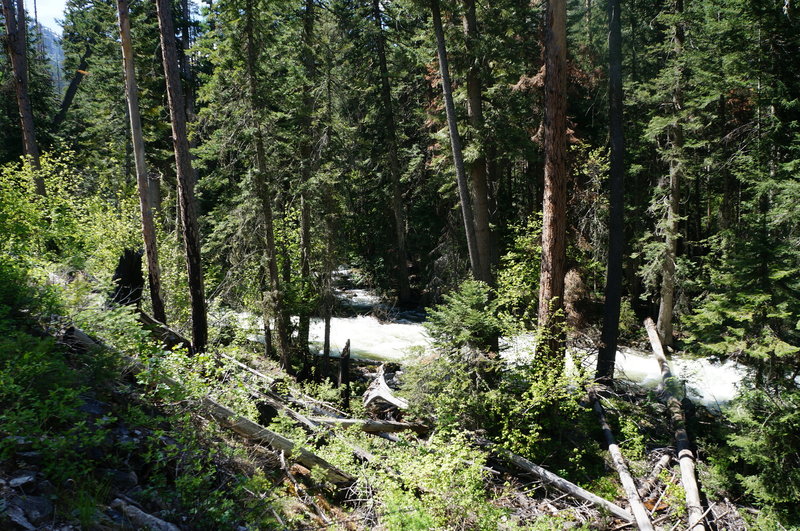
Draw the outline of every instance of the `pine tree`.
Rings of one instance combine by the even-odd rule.
[[[372,0],[372,14],[375,25],[375,39],[380,75],[380,91],[385,132],[391,184],[391,206],[394,218],[396,243],[396,273],[398,288],[398,296],[400,304],[408,304],[411,300],[411,295],[408,277],[406,235],[406,217],[401,188],[401,171],[398,150],[398,144],[387,61],[384,31],[381,13],[380,0]]]

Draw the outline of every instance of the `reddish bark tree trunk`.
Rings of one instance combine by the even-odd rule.
[[[559,356],[563,349],[561,329],[563,322],[562,310],[563,306],[566,248],[566,186],[567,176],[566,141],[566,0],[551,0],[548,4],[545,41],[545,109],[544,122],[545,176],[543,210],[542,252],[538,318],[540,326],[549,330],[548,343],[550,356]]]

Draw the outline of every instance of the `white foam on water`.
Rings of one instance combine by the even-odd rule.
[[[672,357],[668,362],[674,376],[685,383],[685,389],[687,396],[707,407],[717,409],[734,399],[747,373],[746,368],[732,360],[721,362],[704,358]],[[639,351],[622,346],[617,353],[615,364],[615,378],[629,380],[650,389],[654,389],[662,383],[660,368],[652,353]],[[534,336],[530,333],[510,338],[501,338],[501,345],[503,349],[502,358],[511,363],[521,363],[532,356],[534,351]],[[566,366],[567,370],[574,370],[574,354],[580,354],[584,364],[593,373],[597,358],[596,353],[575,349],[567,355]]]
[[[335,317],[331,319],[331,350],[333,355],[338,355],[348,339],[351,343],[351,353],[357,357],[397,362],[409,359],[415,347],[430,347],[430,338],[422,324],[401,320],[397,322],[382,322],[372,316],[363,315],[352,317]],[[706,359],[684,358],[674,358],[669,361],[674,376],[686,382],[686,392],[689,397],[708,407],[717,408],[734,399],[746,373],[746,369],[733,361],[718,362]],[[629,380],[648,388],[656,388],[661,382],[660,369],[652,353],[621,347],[616,356],[615,377]],[[522,334],[511,338],[501,338],[502,358],[510,363],[522,363],[534,353],[534,334]],[[337,290],[337,296],[343,304],[361,308],[374,307],[381,304],[381,297],[366,289]],[[249,339],[264,343],[262,318],[243,312],[233,312],[235,320],[240,327],[248,332]],[[313,318],[310,327],[310,348],[321,353],[324,333],[324,321],[319,318]],[[573,370],[576,357],[582,358],[582,362],[593,372],[597,354],[582,350],[568,354],[567,369]],[[350,274],[349,270],[340,269],[339,274]]]
[[[668,360],[673,376],[685,382],[687,396],[708,407],[717,408],[731,401],[736,395],[747,372],[743,366],[731,360],[720,362],[702,358],[674,357]],[[653,354],[623,347],[617,352],[615,368],[615,377],[628,379],[648,388],[656,388],[661,382],[660,368]]]
[[[348,339],[351,343],[351,353],[356,356],[391,361],[400,361],[408,357],[413,347],[426,347],[429,343],[429,337],[423,326],[418,323],[384,323],[371,316],[357,316],[348,318],[339,318],[335,317],[331,319],[331,350],[338,355]],[[314,349],[321,353],[324,336],[324,321],[320,319],[312,319],[310,329],[310,341]]]
[[[335,294],[341,303],[347,306],[362,307],[370,307],[380,305],[382,301],[381,297],[369,290],[363,289],[350,289],[346,290],[335,290]]]

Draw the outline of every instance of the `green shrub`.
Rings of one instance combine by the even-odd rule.
[[[462,283],[460,289],[444,297],[445,302],[433,308],[425,325],[433,340],[434,351],[417,356],[418,362],[406,368],[404,375],[404,390],[410,401],[413,413],[436,422],[439,429],[478,429],[486,422],[488,413],[485,394],[491,391],[498,361],[486,355],[500,333],[500,323],[496,315],[497,305],[492,299],[490,289],[482,282],[469,280]]]
[[[540,269],[541,265],[541,238],[542,222],[540,216],[534,216],[524,225],[513,227],[513,244],[507,254],[502,257],[497,279],[497,298],[500,309],[506,314],[515,319],[520,319],[529,326],[535,323],[537,313]]]
[[[492,387],[475,365],[445,355],[434,354],[417,358],[417,362],[405,368],[403,379],[403,392],[409,399],[411,414],[434,423],[440,430],[457,430],[461,429],[474,430],[485,428],[491,418],[490,405],[486,396],[492,392]]]
[[[53,292],[36,287],[23,265],[5,255],[0,254],[0,423],[3,435],[0,439],[0,461],[9,458],[17,449],[16,437],[26,440],[33,450],[42,453],[44,469],[55,478],[79,477],[87,475],[82,454],[84,448],[95,444],[105,436],[103,429],[89,428],[85,422],[85,415],[79,410],[85,379],[69,364],[66,353],[50,338],[40,337],[42,327],[38,323],[43,313],[55,310],[57,303]]]
[[[495,429],[497,441],[513,452],[545,465],[578,481],[587,481],[602,471],[602,460],[599,456],[599,444],[586,436],[595,430],[596,421],[591,410],[582,405],[584,378],[564,370],[561,365],[541,353],[523,364],[509,367],[503,374],[496,392],[491,393],[492,408],[497,424]]]
[[[433,308],[428,313],[428,320],[425,325],[437,349],[448,352],[458,352],[465,348],[480,351],[486,351],[500,332],[500,323],[496,316],[497,305],[488,286],[480,281],[468,280],[462,283],[458,290],[444,296],[444,303]]]
[[[384,505],[383,518],[391,529],[497,529],[499,520],[507,512],[492,504],[486,488],[485,453],[471,448],[467,439],[464,435],[449,436],[435,435],[426,443],[407,443],[385,455],[385,462],[391,469],[402,471],[402,491],[397,479],[385,478],[379,496]],[[409,517],[407,525],[398,523],[404,509]]]

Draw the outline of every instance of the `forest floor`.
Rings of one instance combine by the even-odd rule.
[[[399,405],[364,408],[361,397],[382,374],[388,393],[402,393],[403,379],[396,366],[354,361],[351,367],[352,395],[349,411],[342,411],[340,391],[328,384],[299,384],[258,353],[249,341],[210,355],[191,357],[179,350],[169,353],[154,347],[130,310],[92,307],[80,319],[96,339],[52,321],[50,327],[5,326],[9,339],[0,376],[18,400],[3,415],[0,430],[0,528],[32,530],[233,529],[627,529],[634,525],[570,494],[510,461],[504,451],[486,450],[481,430],[446,435],[419,426]],[[685,529],[686,506],[667,409],[657,392],[620,380],[599,395],[657,530]],[[759,511],[734,505],[715,484],[710,444],[723,419],[705,408],[686,402],[687,424],[700,458],[698,471],[703,497],[703,518],[709,529],[748,530]],[[566,437],[587,442],[583,451],[601,465],[599,473],[574,480],[607,501],[627,509],[627,501],[597,427],[576,426]],[[367,433],[365,420],[409,432]],[[589,395],[578,397],[592,419]],[[355,424],[350,429],[325,427],[346,421]],[[323,464],[311,467],[309,454]],[[274,443],[283,436],[291,447]],[[334,377],[337,369],[330,364],[328,375]]]
[[[3,434],[3,459],[0,463],[0,516],[3,528],[52,530],[95,529],[374,529],[415,529],[384,517],[388,506],[358,489],[338,490],[288,456],[218,427],[189,395],[176,400],[156,391],[157,382],[128,372],[126,376],[108,377],[84,388],[68,410],[59,413],[81,429],[76,433],[67,425],[34,439]],[[665,423],[666,409],[648,390],[621,381],[615,392],[607,392],[606,408],[639,427],[640,440],[624,443],[635,476],[653,481],[644,500],[658,529],[680,529],[684,525],[685,509],[669,428]],[[483,466],[482,481],[486,502],[504,513],[495,528],[518,529],[624,529],[632,526],[541,481],[489,454]],[[712,529],[747,529],[746,511],[707,491],[704,517]],[[626,505],[612,467],[607,461],[607,475],[593,482],[594,492],[620,505]],[[64,350],[70,371],[87,371],[86,352]],[[693,426],[712,425],[717,419],[704,408],[695,408],[690,422]],[[356,385],[355,401],[375,366],[356,366],[353,373],[361,376],[362,383]],[[400,438],[403,444],[427,445],[424,436]],[[664,455],[673,456],[659,473],[652,472]],[[484,522],[466,520],[466,528],[487,528]],[[76,466],[60,466],[60,459],[73,459]],[[274,412],[263,415],[257,420],[268,423]],[[257,367],[279,377],[272,366]],[[701,484],[707,472],[700,466]],[[445,459],[441,466],[452,466],[452,460]],[[60,454],[55,463],[49,452]],[[280,378],[271,389],[280,390]],[[663,446],[653,446],[653,441],[663,441]]]

